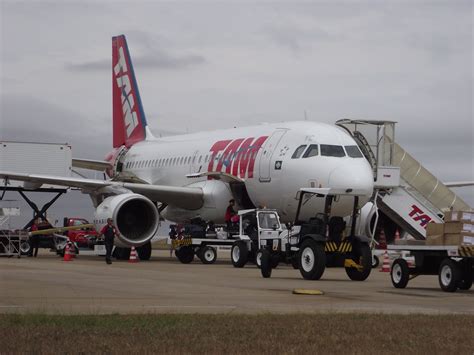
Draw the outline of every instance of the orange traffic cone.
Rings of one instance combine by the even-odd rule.
[[[385,250],[383,258],[383,262],[382,267],[380,270],[380,272],[390,272],[390,262],[387,250]]]
[[[129,263],[137,263],[139,261],[138,258],[136,250],[134,246],[132,246],[129,259]]]
[[[71,250],[70,243],[68,242],[65,247],[64,256],[63,261],[73,261],[72,255],[71,254]]]

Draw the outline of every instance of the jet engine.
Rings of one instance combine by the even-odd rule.
[[[393,243],[397,230],[402,237],[406,232],[392,220],[381,211],[378,211],[378,219],[376,216],[376,211],[372,202],[369,202],[362,207],[356,228],[356,234],[359,235],[366,236],[370,238],[373,232],[375,232],[375,239],[379,242],[380,234],[383,231],[385,235],[385,240],[389,243]],[[377,220],[377,225],[374,230],[374,225]]]
[[[98,231],[107,223],[107,218],[112,218],[114,224],[118,231],[119,235],[116,239],[116,245],[123,247],[140,246],[151,240],[155,234],[159,226],[159,216],[157,208],[151,200],[142,195],[131,193],[125,193],[108,197],[98,206],[95,212],[94,224]]]

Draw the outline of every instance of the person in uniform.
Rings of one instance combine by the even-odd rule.
[[[234,209],[235,202],[234,199],[231,199],[225,213],[225,221],[227,225],[227,230],[231,229],[232,225],[232,218],[237,214],[235,210]]]
[[[29,253],[28,254],[29,257],[37,256],[39,245],[39,236],[37,235],[30,235],[29,239],[30,249]],[[35,219],[32,224],[30,228],[30,232],[38,231],[38,227],[39,219]]]
[[[111,257],[114,244],[114,240],[115,236],[119,236],[116,228],[113,224],[113,220],[110,218],[107,219],[107,224],[101,229],[99,237],[100,236],[104,236],[105,245],[106,251],[106,262],[108,264],[112,264]]]

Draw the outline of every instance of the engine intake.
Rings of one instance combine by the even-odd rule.
[[[142,195],[131,193],[127,193],[108,197],[96,209],[94,222],[97,229],[99,230],[106,224],[107,218],[112,218],[114,224],[118,230],[119,236],[116,241],[116,245],[129,247],[134,246],[141,246],[153,238],[159,226],[159,217],[157,209],[151,200]]]

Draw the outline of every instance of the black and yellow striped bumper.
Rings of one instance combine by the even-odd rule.
[[[460,256],[467,257],[474,257],[474,246],[459,246],[459,247],[458,251]]]
[[[343,242],[339,243],[333,242],[326,242],[325,247],[325,251],[328,252],[332,252],[347,253],[352,251],[352,244],[349,242]]]

